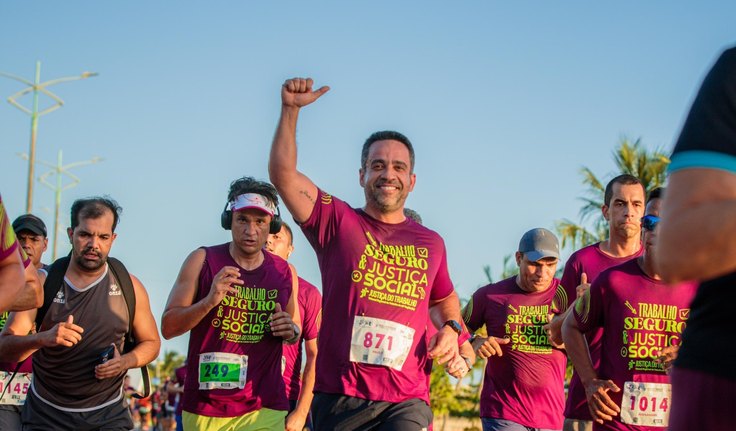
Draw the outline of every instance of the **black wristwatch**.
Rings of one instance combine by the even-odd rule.
[[[460,336],[462,332],[462,327],[459,322],[458,322],[454,320],[448,320],[441,326],[443,327],[447,326],[449,327]]]

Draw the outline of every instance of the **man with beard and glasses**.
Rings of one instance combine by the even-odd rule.
[[[584,247],[571,255],[564,268],[561,283],[567,293],[568,304],[572,304],[576,297],[581,297],[602,270],[624,263],[642,254],[640,220],[644,213],[645,201],[645,191],[640,179],[628,174],[622,174],[609,181],[604,190],[604,203],[601,209],[603,216],[608,224],[609,234],[606,240]],[[570,382],[565,409],[564,431],[592,431],[593,422],[587,406],[585,390],[576,370]],[[602,332],[601,328],[592,328],[586,336],[594,369],[599,367]],[[557,343],[562,343],[561,328],[564,319],[573,309],[569,308],[566,313],[554,318],[548,328],[551,339]]]
[[[116,237],[115,230],[121,209],[113,199],[104,196],[74,201],[71,210],[71,227],[67,230],[72,250],[63,280],[36,333],[32,331],[38,310],[12,313],[0,337],[0,360],[20,361],[33,354],[33,380],[22,414],[23,430],[103,429],[108,430],[130,430],[133,424],[123,396],[122,383],[127,370],[147,365],[158,356],[160,340],[145,288],[137,278],[131,275],[136,302],[132,327],[136,344],[132,349],[121,354],[123,343],[130,326],[127,302],[120,289],[121,280],[116,279],[106,260]],[[106,361],[101,356],[108,351]]]
[[[319,188],[306,176],[297,170],[296,125],[300,109],[313,102],[329,90],[326,86],[313,92],[311,79],[295,78],[286,81],[281,89],[281,114],[271,150],[269,165],[270,176],[294,219],[300,226],[316,252],[322,275],[323,297],[322,335],[318,340],[317,374],[312,408],[315,429],[346,430],[425,430],[431,421],[426,362],[436,358],[441,364],[458,357],[458,338],[462,332],[459,301],[449,276],[444,242],[437,233],[408,219],[403,212],[405,200],[415,185],[413,145],[404,135],[393,131],[375,132],[363,145],[358,181],[366,194],[363,209],[356,209]],[[425,336],[429,315],[439,331],[432,338]],[[466,367],[465,361],[453,361],[457,367]]]

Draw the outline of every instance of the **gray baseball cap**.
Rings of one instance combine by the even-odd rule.
[[[537,261],[544,258],[553,257],[559,259],[559,243],[557,237],[549,230],[542,228],[535,228],[525,233],[520,240],[518,251],[527,256],[530,261]]]

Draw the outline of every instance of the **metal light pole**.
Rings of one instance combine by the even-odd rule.
[[[57,255],[57,250],[59,226],[61,199],[61,192],[72,188],[78,185],[82,181],[68,170],[78,167],[98,163],[104,159],[96,156],[89,160],[71,163],[66,165],[62,165],[62,151],[58,150],[57,164],[39,160],[36,162],[52,168],[51,170],[41,175],[38,179],[40,183],[55,191],[54,228],[54,235],[52,247],[52,260],[56,261]],[[63,185],[62,179],[62,175],[67,175],[71,180],[70,184]],[[52,175],[56,176],[55,184],[52,184],[48,179]],[[21,158],[28,159],[28,154],[18,154]]]
[[[35,80],[33,82],[17,76],[0,71],[0,75],[20,82],[27,85],[28,87],[8,97],[8,102],[25,113],[31,115],[31,135],[28,159],[29,161],[27,195],[26,212],[31,214],[32,206],[34,169],[38,119],[39,117],[49,113],[63,106],[64,102],[61,98],[46,88],[63,82],[73,81],[87,78],[99,75],[97,73],[89,72],[84,72],[78,76],[71,76],[54,79],[44,82],[40,82],[40,72],[41,64],[39,60],[36,64]],[[49,107],[39,112],[38,107],[39,92],[43,93],[50,97],[55,103]],[[29,109],[17,102],[18,98],[23,96],[28,93],[32,93],[32,108]]]

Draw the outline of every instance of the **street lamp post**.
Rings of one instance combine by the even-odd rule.
[[[71,169],[100,162],[102,158],[96,156],[89,160],[70,163],[66,165],[62,165],[62,151],[59,150],[56,164],[40,160],[36,162],[51,168],[51,170],[41,175],[38,179],[40,183],[55,191],[54,226],[54,236],[52,246],[52,260],[55,261],[57,257],[57,250],[59,227],[61,196],[62,192],[78,185],[81,181],[77,176],[68,171]],[[67,175],[71,180],[70,184],[63,185],[62,179],[62,175]],[[48,180],[51,175],[56,175],[55,184],[53,184]],[[21,158],[28,159],[28,154],[19,154]]]
[[[31,115],[31,134],[28,157],[29,161],[26,210],[27,214],[32,212],[33,186],[35,156],[38,118],[55,110],[63,106],[64,102],[59,96],[49,91],[47,87],[65,82],[83,79],[99,75],[97,73],[89,72],[84,72],[78,76],[71,76],[54,79],[44,82],[40,82],[40,72],[41,64],[39,60],[36,64],[35,80],[33,82],[17,76],[0,71],[0,76],[15,80],[27,85],[28,87],[8,97],[8,102],[25,113]],[[42,93],[50,97],[55,103],[49,107],[39,112],[38,105],[39,93]],[[23,96],[28,93],[32,93],[32,108],[29,109],[17,102],[18,98]]]

